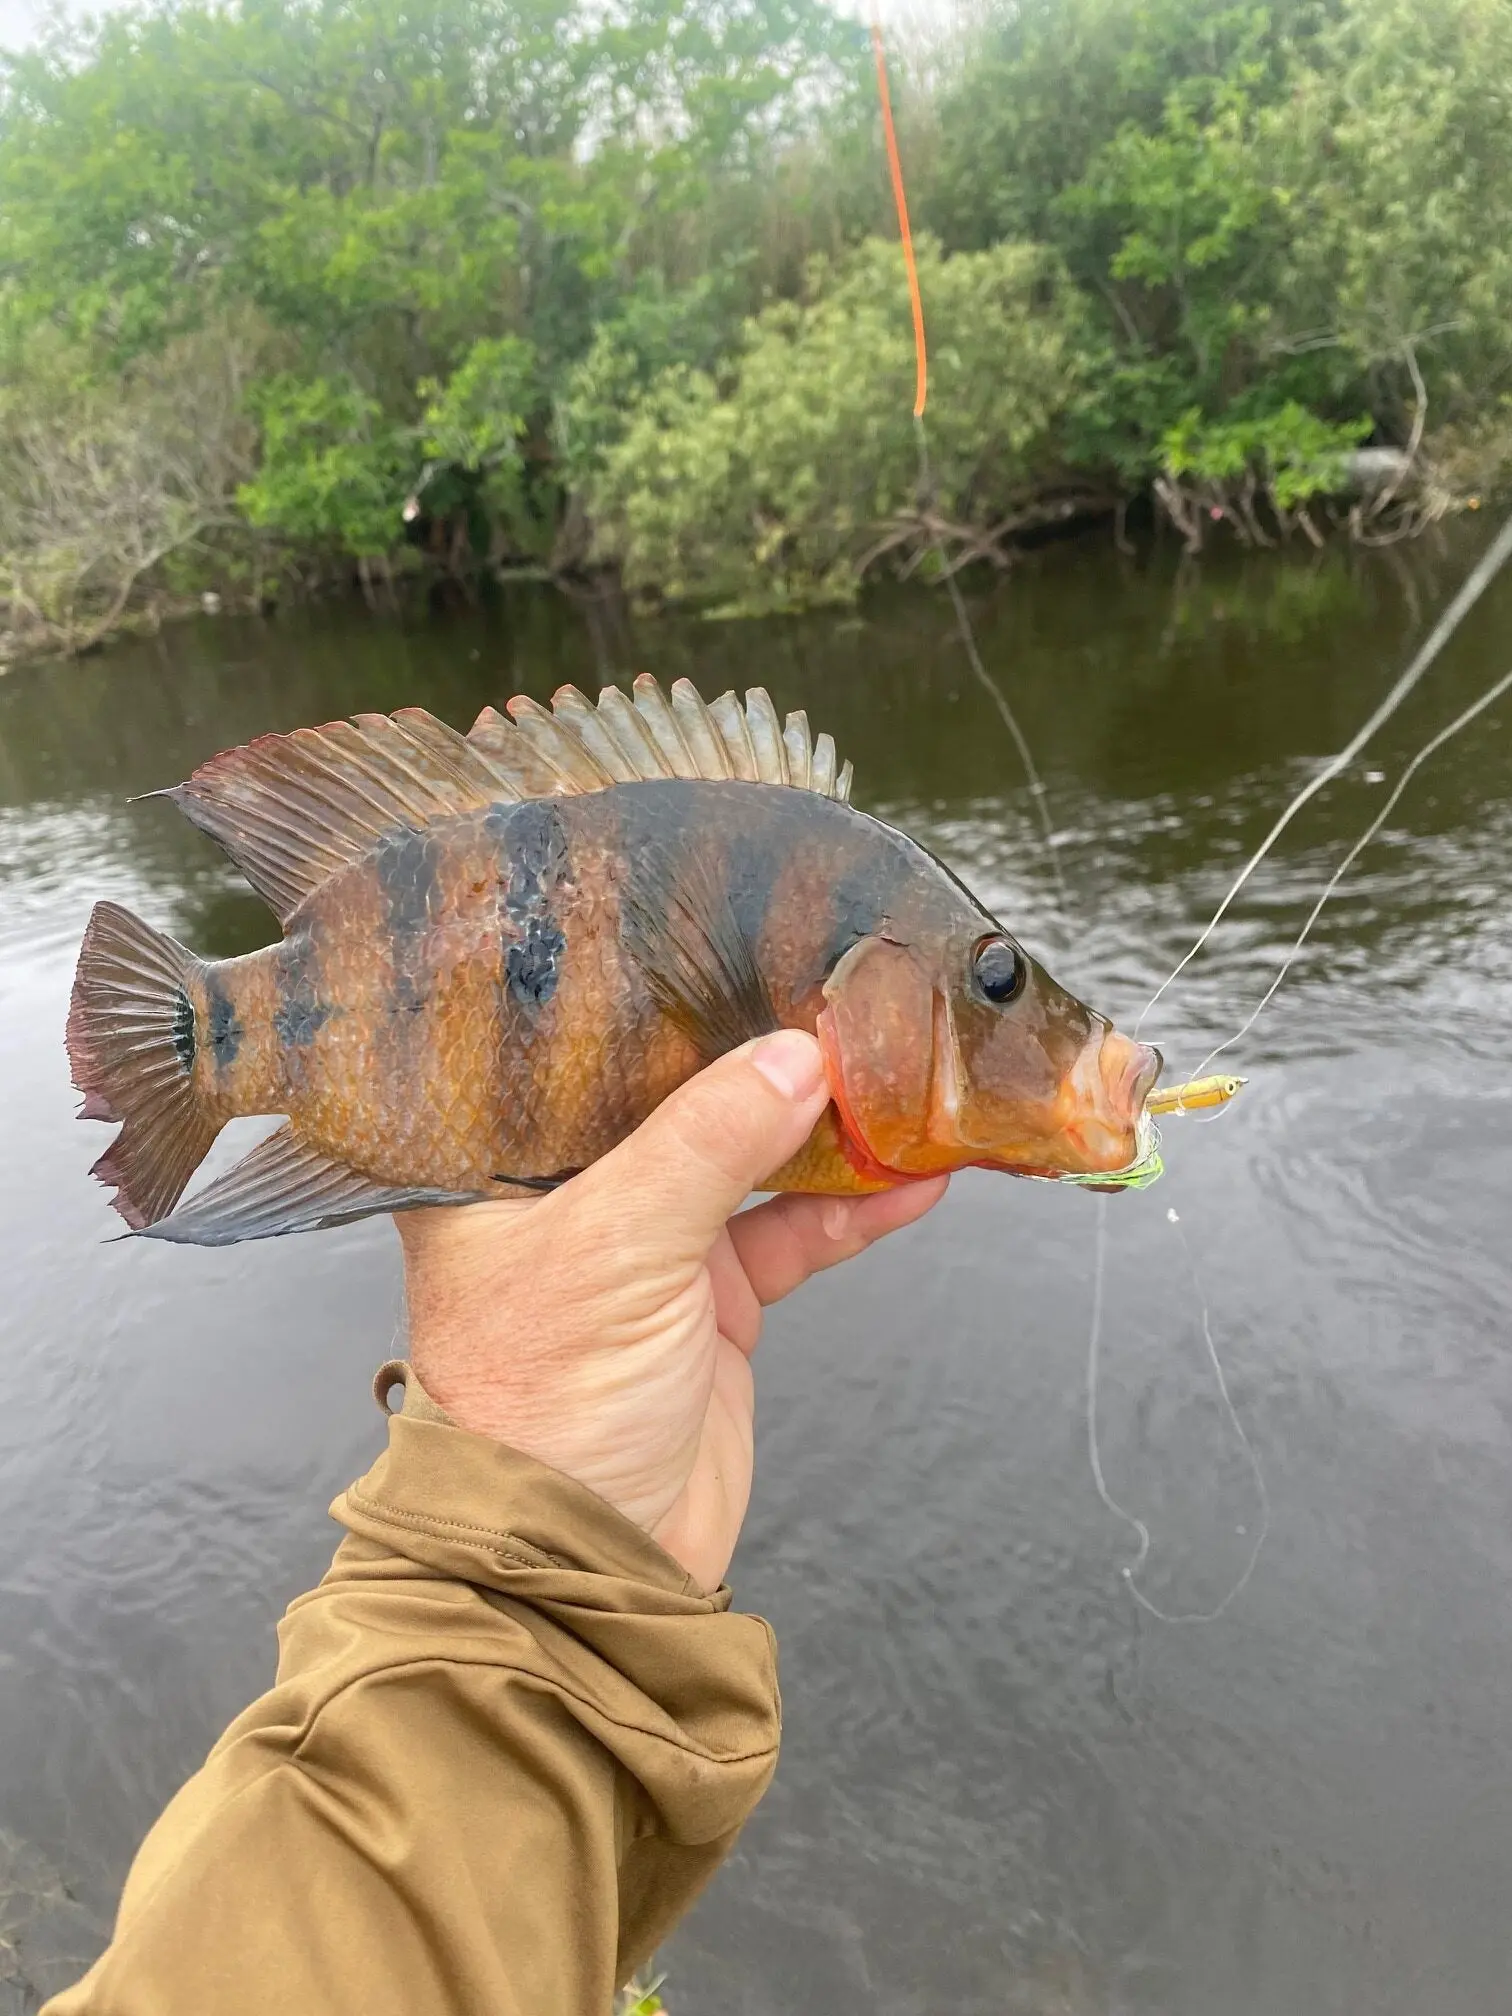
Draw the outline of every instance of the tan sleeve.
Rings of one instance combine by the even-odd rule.
[[[277,1682],[231,1726],[149,1833],[128,1877],[111,1946],[83,1981],[46,2005],[50,2016],[551,2016],[607,2016],[614,1989],[649,1956],[725,1856],[775,1768],[780,1718],[772,1637],[762,1620],[728,1613],[728,1589],[705,1596],[650,1538],[580,1484],[445,1420],[411,1380],[384,1457],[331,1508],[348,1531],[323,1582],[292,1605],[281,1625]]]

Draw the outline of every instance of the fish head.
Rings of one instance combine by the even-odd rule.
[[[884,934],[863,938],[845,953],[828,978],[818,1032],[848,1154],[872,1176],[920,1177],[975,1164],[1027,1176],[1123,1172],[1141,1157],[1144,1105],[1162,1066],[1159,1052],[1116,1031],[1108,1020],[1065,990],[1005,932],[980,916],[942,935],[905,944]]]

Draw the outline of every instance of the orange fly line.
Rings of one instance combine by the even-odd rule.
[[[924,313],[890,93],[882,26],[875,12],[870,25],[887,157],[911,304],[916,364],[916,385],[913,412],[918,454],[921,515],[933,502],[935,490],[924,419],[928,388],[928,365]],[[983,663],[954,568],[948,562],[938,524],[934,528],[934,545],[941,577],[951,601],[961,642],[972,674],[991,699],[1017,749],[1038,813],[1062,913],[1069,916],[1069,899],[1044,791],[1030,750],[1011,706]]]
[[[928,371],[924,317],[901,162],[893,116],[883,36],[879,18],[873,16],[870,30],[875,60],[887,157],[910,296],[916,357],[916,388],[913,412],[915,420],[922,417],[926,407]]]

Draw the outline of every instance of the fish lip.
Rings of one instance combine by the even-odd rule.
[[[1127,1101],[1127,1109],[1138,1119],[1164,1068],[1164,1060],[1160,1050],[1148,1044],[1134,1043],[1133,1054],[1125,1065],[1121,1077],[1118,1095],[1121,1101]]]
[[[1104,1024],[1102,1037],[1085,1045],[1065,1082],[1078,1107],[1061,1125],[1058,1137],[1071,1151],[1052,1162],[984,1155],[974,1158],[974,1165],[1016,1176],[1053,1180],[1104,1173],[1115,1178],[1139,1162],[1146,1103],[1165,1065],[1160,1050],[1132,1039]]]

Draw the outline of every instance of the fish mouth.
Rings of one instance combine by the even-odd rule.
[[[1088,1046],[1070,1080],[1070,1088],[1081,1110],[1065,1129],[1064,1139],[1073,1153],[1054,1157],[1062,1176],[1117,1175],[1142,1166],[1152,1151],[1146,1103],[1164,1065],[1159,1050],[1108,1028],[1100,1044]]]
[[[890,1185],[916,1180],[971,1165],[1008,1174],[1071,1182],[1112,1181],[1112,1187],[1139,1187],[1159,1173],[1158,1136],[1145,1108],[1163,1067],[1162,1053],[1113,1029],[1101,1018],[1047,1108],[1024,1113],[1022,1135],[1010,1116],[1007,1128],[990,1124],[1009,1116],[975,1110],[956,1044],[935,1030],[936,1069],[930,1085],[930,1109],[919,1137],[906,1141],[896,1163],[877,1152],[862,1115],[853,1108],[834,1018],[828,1009],[819,1016],[817,1027],[846,1158],[862,1176]]]
[[[1054,1131],[1043,1136],[1037,1153],[978,1158],[977,1165],[1015,1175],[1101,1187],[1141,1187],[1159,1175],[1158,1134],[1145,1108],[1164,1063],[1159,1050],[1110,1029],[1085,1047],[1066,1081]]]
[[[1115,1053],[1110,1089],[1115,1109],[1125,1111],[1136,1126],[1163,1068],[1163,1054],[1153,1046],[1124,1037],[1114,1030],[1105,1040],[1099,1062],[1105,1085],[1110,1079],[1108,1053],[1116,1045],[1122,1045],[1128,1054],[1121,1058]]]

